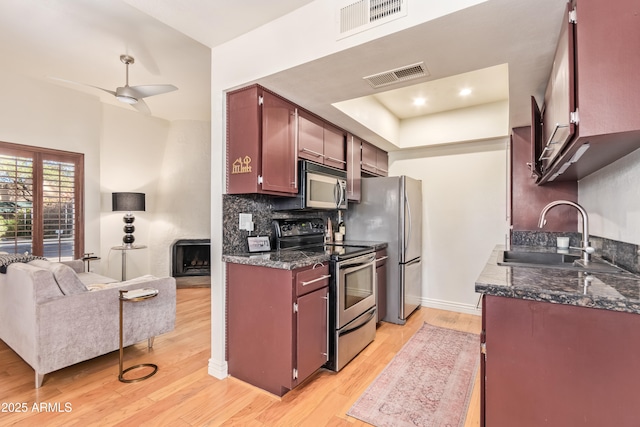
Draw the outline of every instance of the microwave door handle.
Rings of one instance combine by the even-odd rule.
[[[336,205],[336,208],[339,207],[340,203],[340,197],[341,199],[340,190],[340,185],[339,180],[336,180],[336,183],[334,187],[334,201]]]
[[[339,191],[338,192],[339,194],[336,207],[339,208],[345,201],[345,191],[343,187],[340,183],[340,180],[338,180],[336,184],[338,188]]]

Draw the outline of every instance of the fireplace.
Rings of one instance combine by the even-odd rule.
[[[182,239],[175,241],[172,245],[172,276],[176,278],[190,276],[210,276],[211,272],[210,265],[210,239]]]

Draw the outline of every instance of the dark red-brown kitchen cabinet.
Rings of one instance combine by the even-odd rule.
[[[386,316],[387,310],[387,280],[388,270],[387,265],[388,255],[386,249],[376,250],[376,292],[377,322],[380,322]]]
[[[481,425],[488,427],[591,426],[638,426],[638,386],[640,379],[640,315],[631,313],[512,298],[485,295],[483,299],[483,323],[482,340],[484,344],[481,356]]]
[[[304,159],[310,160],[322,164],[324,161],[324,126],[322,121],[318,118],[300,110],[298,120],[298,157]]]
[[[342,170],[346,169],[345,148],[345,133],[339,129],[332,126],[318,118],[303,110],[299,109],[298,126],[298,157],[312,161],[321,164]]]
[[[345,170],[347,165],[345,147],[345,133],[341,130],[332,126],[325,122],[324,127],[324,164],[328,166],[343,170]]]
[[[297,194],[298,188],[296,136],[296,107],[287,101],[257,85],[227,93],[227,193],[234,194],[260,193],[279,195]]]
[[[638,72],[640,65],[640,0],[621,0],[614,2],[603,0],[572,0],[564,17],[557,51],[543,109],[543,147],[548,149],[540,155],[548,157],[542,165],[544,174],[538,183],[563,180],[578,180],[626,155],[640,147],[640,78]],[[566,144],[564,137],[573,133]]]
[[[362,171],[377,176],[388,176],[388,153],[385,151],[365,141],[362,141]]]
[[[241,264],[227,263],[227,358],[230,375],[275,394],[281,396],[302,382],[328,361],[328,315],[329,269],[327,263],[293,270],[289,270]]]

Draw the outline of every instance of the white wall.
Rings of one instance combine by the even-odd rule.
[[[85,177],[85,250],[97,253],[100,246],[100,147],[102,124],[102,105],[97,98],[59,87],[44,81],[28,78],[2,69],[0,75],[0,140],[6,142],[84,153]]]
[[[159,173],[153,222],[150,227],[152,231],[149,239],[151,260],[150,265],[151,274],[158,276],[171,276],[170,246],[177,239],[209,239],[211,235],[210,228],[211,161],[210,157],[211,149],[210,139],[211,131],[210,122],[188,121],[173,121],[170,126],[167,145],[163,155],[163,160],[159,167]]]
[[[478,296],[474,290],[475,282],[496,244],[504,244],[508,229],[506,216],[507,157],[506,153],[508,138],[489,141],[426,148],[390,153],[390,175],[405,175],[422,180],[423,193],[423,306],[480,314],[476,307]]]
[[[102,273],[110,277],[121,279],[122,252],[110,248],[122,245],[124,212],[112,212],[111,196],[112,192],[140,192],[145,193],[146,212],[133,212],[135,219],[135,245],[150,245],[150,227],[157,209],[158,182],[169,133],[170,125],[168,121],[143,115],[135,111],[105,104],[102,127],[101,160],[100,184],[102,197],[101,216],[101,228],[102,240],[100,249]],[[127,279],[150,273],[150,260],[149,249],[127,251]]]
[[[637,150],[600,170],[580,180],[578,184],[578,201],[585,208],[589,215],[590,234],[615,240],[640,245],[640,150]]]
[[[119,279],[122,273],[122,252],[110,248],[122,245],[124,212],[112,212],[111,192],[145,192],[146,212],[135,212],[135,244],[146,245],[146,249],[127,251],[126,260],[127,278],[148,274],[159,276],[170,276],[170,244],[178,238],[210,238],[210,123],[197,121],[168,121],[143,115],[133,110],[105,105],[102,126],[100,189],[102,195],[101,218],[102,243],[100,248],[102,274]]]
[[[474,141],[485,139],[503,138],[508,136],[510,132],[508,127],[509,119],[509,101],[501,101],[482,105],[454,110],[405,120],[401,121],[399,136],[399,148],[406,148],[435,145],[454,142]]]

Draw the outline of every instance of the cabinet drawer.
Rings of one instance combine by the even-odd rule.
[[[300,270],[296,273],[296,294],[299,296],[321,288],[329,286],[330,276],[328,263]]]

